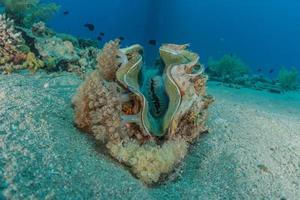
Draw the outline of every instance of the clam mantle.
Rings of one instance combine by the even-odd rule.
[[[134,45],[120,50],[118,39],[106,44],[98,59],[98,68],[88,76],[79,89],[73,100],[75,111],[75,125],[84,131],[93,134],[97,140],[101,141],[110,155],[130,168],[133,174],[149,185],[161,181],[164,174],[168,174],[186,155],[189,144],[202,133],[207,131],[205,124],[208,106],[213,100],[212,96],[207,95],[205,90],[207,77],[204,73],[203,67],[199,62],[199,56],[187,49],[187,45],[166,44],[160,47],[160,59],[155,66],[146,66],[143,62],[143,48],[139,45]]]
[[[145,133],[157,136],[164,136],[167,132],[174,133],[177,127],[180,116],[190,109],[194,102],[196,103],[198,95],[196,85],[198,80],[202,78],[203,71],[203,66],[198,64],[199,58],[197,54],[185,50],[186,45],[163,45],[160,49],[161,58],[164,64],[161,66],[143,69],[142,55],[138,54],[135,54],[134,62],[129,62],[127,58],[134,52],[138,52],[140,46],[134,46],[120,50],[126,56],[121,66],[116,73],[117,80],[128,90],[134,94],[137,98],[138,103],[140,107],[136,114],[123,116],[123,120],[128,123],[137,123]]]

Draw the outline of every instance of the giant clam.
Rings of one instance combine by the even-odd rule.
[[[203,78],[203,66],[198,64],[199,59],[198,55],[187,50],[186,51],[187,45],[179,45],[170,44],[164,45],[160,48],[160,55],[163,62],[163,66],[157,67],[147,68],[143,65],[142,56],[134,51],[134,49],[140,50],[139,46],[134,46],[121,50],[122,53],[130,57],[131,60],[125,59],[117,72],[117,79],[122,85],[136,96],[136,99],[140,105],[140,109],[137,114],[132,115],[122,116],[125,122],[138,124],[145,133],[160,137],[169,132],[174,132],[178,125],[178,121],[187,110],[189,110],[198,97],[198,93],[194,85],[197,80]]]
[[[162,175],[170,173],[174,167],[183,159],[187,152],[189,144],[203,132],[207,130],[205,126],[208,105],[212,102],[212,97],[207,95],[205,90],[207,77],[203,72],[203,66],[199,64],[199,56],[187,49],[188,45],[167,44],[160,47],[160,64],[152,67],[146,66],[143,61],[143,48],[139,45],[134,45],[120,50],[118,41],[110,41],[103,49],[99,57],[99,67],[89,75],[80,87],[73,100],[75,111],[75,124],[81,129],[94,135],[96,139],[103,143],[111,156],[128,167],[140,179],[147,184],[157,183],[162,179]]]

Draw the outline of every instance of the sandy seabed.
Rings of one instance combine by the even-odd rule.
[[[179,170],[179,177],[160,186],[148,188],[135,178],[125,169],[102,154],[101,150],[91,137],[78,131],[73,125],[73,111],[71,105],[71,99],[81,81],[74,75],[67,73],[50,74],[40,73],[34,75],[0,75],[0,199],[102,199],[160,199],[286,199],[300,199],[300,92],[291,92],[283,94],[275,94],[249,89],[237,89],[225,87],[216,82],[208,82],[208,93],[215,96],[216,100],[210,109],[210,116],[208,122],[210,133],[203,136],[194,144]]]

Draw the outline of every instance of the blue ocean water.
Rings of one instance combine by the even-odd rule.
[[[120,36],[126,37],[122,45],[128,45],[134,43],[141,43],[146,49],[147,60],[151,65],[157,55],[157,47],[148,45],[148,40],[155,39],[159,43],[190,43],[192,49],[200,54],[203,64],[210,57],[219,57],[225,54],[235,54],[242,58],[254,71],[261,67],[266,74],[271,69],[275,69],[275,73],[283,66],[289,67],[294,66],[300,69],[299,53],[300,49],[300,0],[254,0],[250,1],[228,0],[109,0],[91,0],[87,1],[77,0],[57,0],[52,2],[56,2],[61,5],[61,10],[49,24],[57,31],[64,32],[87,38],[95,39],[100,32],[105,32],[101,46],[105,42]],[[94,24],[96,28],[93,33],[82,26],[88,22]],[[62,15],[65,10],[69,11],[69,15]]]
[[[300,157],[300,78],[296,71],[279,70],[283,66],[300,70],[299,54],[300,50],[300,1],[294,0],[106,0],[0,0],[0,185],[0,199],[137,199],[150,200],[167,199],[300,199],[299,169]],[[166,60],[157,60],[159,46],[164,43],[191,44],[190,49],[200,55],[202,64],[207,65],[206,74],[202,74],[203,68],[197,63],[190,62],[192,69],[172,61],[168,66]],[[38,23],[26,24],[26,18],[36,14],[40,17],[40,4],[24,14],[1,8],[3,2],[25,3],[54,2],[62,7],[47,24],[53,31],[34,19]],[[114,50],[118,43],[111,42],[112,47],[102,51],[85,41],[59,33],[66,33],[83,38],[96,40],[100,35],[103,40],[99,41],[99,48],[109,41],[123,36],[122,47],[138,43],[144,46],[146,65],[142,64],[135,53],[121,54]],[[194,59],[185,55],[186,51],[179,51],[180,64]],[[125,55],[131,65],[118,62],[120,57],[124,61]],[[238,58],[242,59],[252,70],[248,75],[247,67]],[[219,58],[226,54],[238,56],[227,56],[219,62]],[[151,176],[157,184],[148,184]],[[216,58],[215,62],[208,62],[210,57]],[[164,52],[173,51],[168,45]],[[201,125],[201,131],[192,131]],[[158,41],[151,44],[149,40]],[[86,25],[90,23],[90,31]]]

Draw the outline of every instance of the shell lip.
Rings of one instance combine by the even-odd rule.
[[[146,99],[142,93],[135,88],[129,84],[128,78],[128,74],[130,74],[135,68],[139,67],[142,62],[142,55],[137,62],[128,69],[128,70],[124,76],[124,82],[125,84],[128,88],[130,90],[134,93],[142,100],[141,104],[142,104],[141,118],[142,125],[145,130],[147,134],[151,135],[151,134],[147,126],[146,126],[144,117],[146,113],[146,108],[145,110],[146,103],[147,105]]]
[[[157,118],[149,113],[149,99],[144,94],[141,89],[138,76],[141,74],[142,69],[143,57],[138,53],[139,58],[132,63],[129,59],[132,53],[138,52],[135,50],[140,48],[139,46],[129,47],[120,51],[127,59],[122,59],[124,62],[118,71],[117,80],[126,88],[136,95],[140,99],[141,109],[137,115],[140,120],[139,124],[146,134],[153,135],[159,137],[164,136],[168,132],[175,131],[177,124],[178,117],[176,117],[182,104],[183,97],[179,83],[172,71],[173,70],[186,68],[186,74],[191,77],[195,77],[201,75],[204,70],[203,66],[197,65],[200,59],[198,55],[187,50],[186,51],[187,45],[172,46],[164,45],[159,48],[162,60],[166,59],[164,70],[162,77],[165,82],[164,87],[166,91],[167,95],[170,100],[168,104],[166,112],[161,117]],[[194,66],[200,67],[198,69]]]

